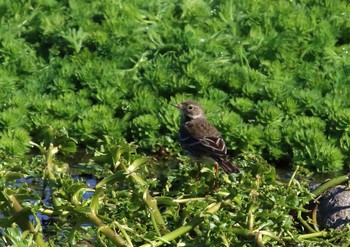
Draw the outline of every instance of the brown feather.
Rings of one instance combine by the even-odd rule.
[[[179,141],[183,149],[189,153],[193,158],[202,160],[208,157],[219,163],[225,172],[226,173],[239,173],[239,168],[231,163],[227,158],[227,147],[219,131],[211,124],[207,120],[202,107],[193,101],[189,100],[190,101],[185,101],[180,104],[173,105],[181,110],[184,120],[181,126],[179,134]]]

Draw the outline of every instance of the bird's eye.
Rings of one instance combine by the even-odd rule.
[[[188,108],[190,110],[194,109],[193,108],[193,105],[189,105]]]

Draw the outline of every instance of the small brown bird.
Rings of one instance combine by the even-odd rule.
[[[183,121],[179,133],[179,141],[184,151],[188,152],[191,156],[197,160],[201,160],[209,158],[215,161],[217,167],[217,163],[221,165],[225,173],[229,174],[232,173],[238,173],[240,170],[227,159],[227,148],[225,143],[221,136],[220,132],[211,124],[207,121],[203,108],[198,103],[192,100],[187,100],[179,104],[172,104],[180,110],[183,117]]]

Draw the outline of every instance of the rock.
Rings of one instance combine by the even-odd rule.
[[[346,223],[350,222],[350,189],[343,185],[339,185],[334,187],[333,187],[326,191],[318,201],[319,201],[317,216],[318,226],[319,224],[320,229],[326,229],[330,228],[339,229],[343,227]]]

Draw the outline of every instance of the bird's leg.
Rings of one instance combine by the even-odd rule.
[[[218,190],[218,174],[219,166],[218,162],[216,162],[214,163],[215,169],[215,178],[214,189],[217,190]]]
[[[218,174],[219,166],[218,162],[215,162],[214,166],[215,164],[215,177],[218,178]]]
[[[200,177],[201,165],[198,161],[197,164],[196,162],[198,170],[195,178],[197,180],[199,180]]]

